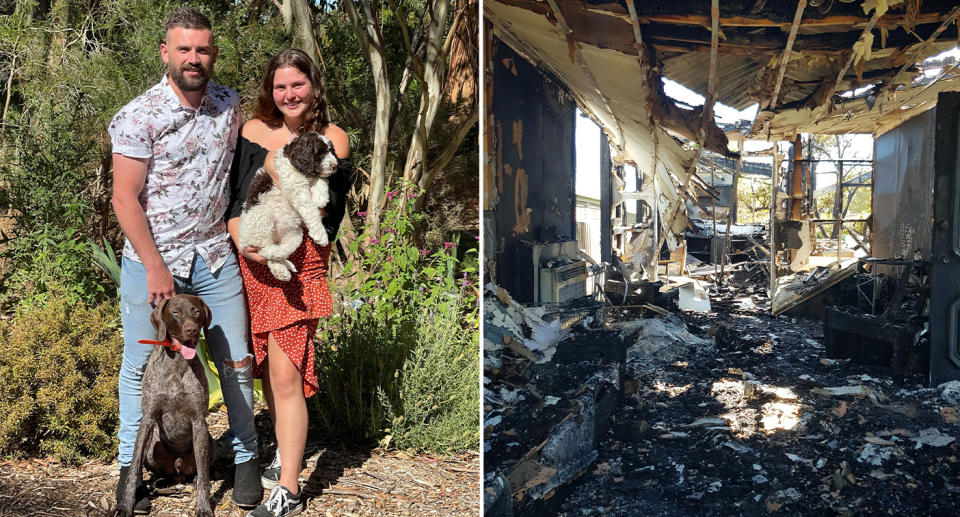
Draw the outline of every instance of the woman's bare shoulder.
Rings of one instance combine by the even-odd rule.
[[[253,118],[244,123],[240,131],[240,134],[249,140],[256,142],[269,132],[269,128],[261,119]]]
[[[340,158],[347,158],[350,154],[349,139],[347,134],[344,130],[332,123],[329,123],[325,129],[323,134],[332,142],[335,150],[335,154]]]
[[[269,150],[273,150],[278,147],[274,137],[277,129],[268,125],[260,119],[254,118],[247,121],[241,129],[241,133],[246,139],[263,147]]]

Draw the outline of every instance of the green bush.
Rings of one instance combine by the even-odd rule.
[[[0,253],[7,266],[3,283],[0,287],[0,306],[5,314],[13,312],[17,306],[32,307],[43,305],[55,296],[63,296],[71,303],[82,301],[88,304],[96,304],[116,294],[115,287],[104,281],[105,276],[96,265],[89,241],[82,238],[77,228],[70,227],[65,230],[44,229],[20,235],[5,245]],[[52,291],[53,287],[57,290],[55,295]]]
[[[442,452],[475,448],[478,440],[475,432],[478,428],[478,365],[476,273],[476,248],[464,252],[462,260],[458,258],[456,238],[433,250],[416,248],[413,229],[424,217],[409,208],[418,193],[410,189],[388,190],[389,207],[382,219],[383,238],[371,240],[360,260],[346,263],[343,275],[351,279],[347,300],[321,325],[317,355],[321,391],[309,403],[316,423],[323,432],[346,438],[357,437],[403,447]],[[423,408],[415,405],[417,396],[445,402]],[[416,425],[422,426],[422,433],[410,431]],[[351,243],[355,254],[360,243]],[[392,431],[392,439],[383,440]]]
[[[427,450],[443,454],[459,451],[474,450],[479,442],[479,398],[477,373],[479,369],[479,335],[477,329],[464,329],[458,320],[444,316],[427,313],[420,316],[416,336],[416,343],[399,374],[401,404],[395,405],[383,393],[381,399],[392,427],[381,443],[403,449]]]
[[[105,459],[115,453],[117,443],[115,434],[118,423],[117,379],[122,353],[122,338],[119,329],[119,314],[116,303],[108,302],[95,306],[69,301],[60,288],[51,286],[51,296],[45,305],[21,306],[10,320],[0,321],[0,376],[6,384],[0,392],[0,454],[11,456],[53,456],[65,461],[76,462],[89,457]]]

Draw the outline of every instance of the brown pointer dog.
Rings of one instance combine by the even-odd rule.
[[[214,448],[205,419],[208,406],[208,386],[204,370],[196,351],[201,328],[207,329],[211,318],[209,307],[198,297],[180,294],[158,303],[151,316],[151,322],[157,328],[159,341],[168,341],[173,347],[157,346],[150,357],[142,381],[142,418],[136,440],[131,467],[118,510],[120,517],[133,516],[135,490],[140,470],[144,464],[153,471],[161,474],[185,476],[196,470],[196,517],[213,517],[213,510],[210,503],[210,470],[213,460]]]

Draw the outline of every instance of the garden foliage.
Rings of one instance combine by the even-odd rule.
[[[89,306],[81,301],[71,301],[58,286],[50,286],[50,299],[42,305],[20,307],[11,320],[0,321],[0,377],[4,379],[4,388],[0,392],[0,455],[27,456],[53,456],[70,462],[87,457],[107,459],[116,453],[117,399],[117,377],[121,360],[122,342],[118,331],[119,315],[116,303],[107,302],[96,306]]]
[[[478,383],[479,348],[477,326],[477,247],[462,251],[456,240],[444,242],[436,249],[417,248],[414,229],[426,216],[412,211],[416,190],[400,188],[387,192],[388,206],[384,213],[382,238],[370,241],[365,256],[345,266],[344,300],[320,330],[318,351],[321,391],[311,404],[322,431],[343,436],[361,436],[400,447],[445,452],[474,449],[479,442]]]

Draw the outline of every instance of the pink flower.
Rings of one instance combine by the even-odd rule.
[[[389,191],[391,192],[387,192],[386,195],[387,199],[391,200],[399,194],[399,191]]]
[[[417,197],[417,193],[415,192],[410,192],[407,196],[408,199],[414,199]]]
[[[356,214],[357,216],[362,218],[367,216],[368,212],[364,211],[358,211]]]
[[[387,260],[387,262],[388,262],[392,263],[394,259],[394,257],[393,256],[389,256]]]
[[[387,228],[386,230],[387,232],[392,234],[395,233],[395,229],[391,228]]]
[[[371,240],[370,238],[370,244],[376,245],[380,244],[380,239],[376,238],[372,238]]]
[[[455,247],[456,245],[455,243],[449,242],[444,242],[444,247],[445,249],[449,249]]]

